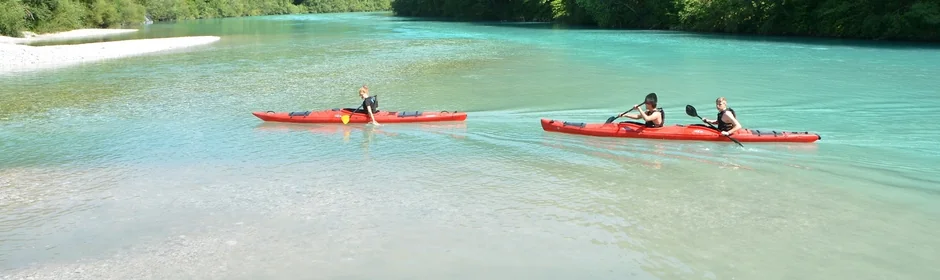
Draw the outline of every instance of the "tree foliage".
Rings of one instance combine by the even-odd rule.
[[[22,36],[21,32],[27,30],[40,33],[61,31],[86,27],[106,28],[138,25],[148,20],[161,21],[225,17],[267,15],[278,14],[348,12],[390,10],[391,0],[0,0],[0,35],[13,36]]]
[[[666,29],[708,32],[743,33],[770,35],[798,35],[874,39],[886,39],[940,41],[940,0],[396,0],[392,5],[393,12],[400,16],[439,17],[462,20],[550,21],[577,24],[588,24],[609,28]]]
[[[156,21],[298,13],[314,13],[392,10],[399,16],[444,18],[457,20],[550,21],[574,24],[585,24],[608,28],[668,29],[708,32],[743,33],[773,35],[799,35],[875,39],[886,39],[940,41],[940,0],[0,0],[0,35],[19,36],[21,31],[52,32],[83,27],[113,27],[138,25],[148,18]]]
[[[27,12],[27,7],[19,0],[0,0],[0,34],[8,34],[10,35],[17,34],[27,26],[27,19],[34,17]]]

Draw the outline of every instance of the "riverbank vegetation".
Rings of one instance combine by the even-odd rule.
[[[263,15],[306,13],[349,12],[389,10],[391,0],[0,0],[0,35],[20,37],[22,32],[27,30],[38,33],[56,32],[81,28],[97,28],[130,27],[142,24],[148,20],[157,21]]]
[[[393,11],[400,16],[449,18],[455,20],[548,21],[564,23],[593,25],[605,28],[662,29],[707,32],[743,33],[770,35],[784,35],[929,41],[940,41],[940,0],[446,0],[436,1],[414,0],[395,0],[392,4]]]

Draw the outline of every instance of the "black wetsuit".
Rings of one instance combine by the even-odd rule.
[[[736,114],[733,109],[729,108],[727,109],[718,113],[717,124],[717,128],[721,131],[729,131],[734,127],[733,123],[728,123],[724,122],[723,117],[724,113],[730,111],[735,118]]]
[[[653,121],[649,121],[645,122],[645,126],[650,128],[661,127],[665,124],[665,113],[663,109],[661,108],[657,108],[652,111],[648,111],[647,110],[646,115],[650,115],[654,112],[656,111],[660,112],[661,115],[662,125],[656,125]]]
[[[374,113],[378,112],[378,104],[375,96],[371,96],[366,98],[365,98],[362,103],[362,112],[368,113],[367,108],[371,108],[373,114]]]

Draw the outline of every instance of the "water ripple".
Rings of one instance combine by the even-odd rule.
[[[332,278],[354,275],[363,278],[409,276],[492,278],[746,278],[787,275],[793,278],[920,278],[936,274],[938,214],[935,159],[938,135],[934,77],[940,56],[916,50],[735,39],[674,32],[550,29],[530,26],[412,21],[386,15],[350,14],[237,18],[153,26],[144,36],[167,36],[179,32],[225,33],[225,39],[209,53],[176,53],[0,79],[0,96],[11,105],[0,108],[0,222],[0,269],[15,278],[232,278],[275,278],[284,271],[307,272]],[[588,137],[541,131],[539,117],[599,123],[639,102],[647,92],[657,92],[670,124],[700,122],[683,114],[688,103],[706,117],[715,116],[714,99],[725,95],[748,128],[819,132],[824,138],[815,144],[745,144],[745,148],[720,143]],[[381,100],[382,110],[470,111],[467,122],[434,124],[304,125],[265,123],[249,114],[256,110],[296,111],[358,106],[357,88],[366,83]]]

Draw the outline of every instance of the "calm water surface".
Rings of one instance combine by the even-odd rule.
[[[333,14],[257,17],[155,24],[122,39],[199,35],[221,35],[222,40],[209,46],[46,71],[0,76],[0,275],[10,278],[113,279],[243,279],[344,278],[367,279],[433,278],[450,279],[933,279],[940,274],[940,186],[938,161],[940,130],[940,48],[818,40],[808,41],[767,40],[668,32],[557,29],[546,25],[506,25],[411,21],[382,14]],[[820,132],[824,139],[815,144],[734,144],[597,138],[542,132],[539,118],[599,123],[637,103],[649,92],[657,92],[670,124],[698,122],[684,114],[685,104],[696,106],[703,117],[715,118],[714,99],[724,95],[748,128]],[[358,106],[357,87],[366,82],[385,110],[470,111],[466,123],[361,125],[297,125],[262,123],[250,111],[295,111]]]

